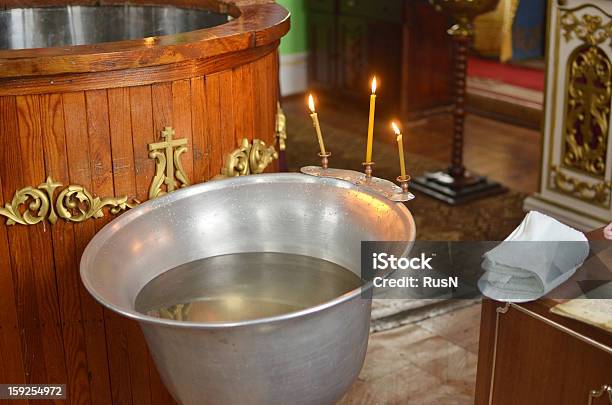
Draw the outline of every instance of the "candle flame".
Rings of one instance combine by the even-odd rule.
[[[313,94],[309,94],[308,100],[308,104],[309,108],[313,114],[314,112],[315,114],[315,108],[314,99],[312,95]]]
[[[374,94],[376,93],[377,85],[377,80],[375,76],[374,76],[372,80],[372,86],[371,84],[372,94]]]
[[[401,132],[397,124],[396,124],[394,120],[391,124],[394,132],[395,132],[396,135],[401,136]]]

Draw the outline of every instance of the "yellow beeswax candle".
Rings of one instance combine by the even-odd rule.
[[[372,162],[373,135],[375,114],[376,91],[377,85],[377,81],[375,76],[372,80],[371,88],[372,92],[370,99],[370,107],[369,114],[368,131],[367,138],[366,163]]]
[[[404,156],[403,143],[403,136],[399,128],[395,122],[392,122],[392,127],[396,135],[396,138],[398,146],[400,164],[401,178],[404,179],[406,178],[406,172]]]
[[[316,113],[315,108],[314,99],[311,93],[308,98],[308,103],[310,111],[311,109],[311,114],[310,114],[317,136],[321,154],[325,156],[326,152],[325,147],[322,135],[318,118],[318,114]]]

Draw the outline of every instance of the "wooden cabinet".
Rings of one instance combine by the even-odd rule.
[[[612,334],[579,322],[552,314],[548,311],[555,302],[542,300],[527,304],[509,305],[489,300],[483,302],[475,405],[521,405],[525,404],[554,405],[609,405],[607,394],[595,399],[591,392],[612,385]]]
[[[596,327],[551,313],[550,308],[558,304],[560,300],[542,299],[524,304],[505,304],[487,299],[483,301],[481,321],[475,405],[521,405],[526,404],[549,405],[610,405],[612,401],[605,390],[612,389],[612,334]],[[597,245],[592,245],[592,250],[598,252],[591,259],[604,261],[612,252],[612,242],[605,248],[602,228],[585,234],[590,241],[597,241]],[[574,296],[583,292],[576,288],[582,280],[595,280],[594,274],[582,273],[580,268],[577,273],[557,290],[560,296]]]
[[[382,0],[378,1],[360,0],[315,0],[309,4],[310,71],[309,78],[310,86],[350,98],[364,97],[369,91],[369,81],[374,74],[380,79],[379,97],[386,102],[380,106],[405,113],[446,105],[451,102],[452,48],[446,32],[449,23],[443,15],[438,13],[425,1]]]

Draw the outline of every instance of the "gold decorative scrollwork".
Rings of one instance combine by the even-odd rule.
[[[564,173],[556,166],[552,166],[550,170],[550,187],[552,189],[575,198],[604,207],[610,207],[610,195],[612,188],[612,182],[606,181],[607,182],[588,183],[572,177]]]
[[[156,160],[156,172],[149,189],[149,199],[153,199],[169,192],[173,191],[179,187],[187,187],[189,183],[181,162],[181,155],[187,151],[187,139],[173,139],[175,132],[173,128],[169,127],[165,127],[161,134],[165,141],[153,143],[148,145],[149,151],[149,157]],[[162,189],[165,184],[165,191]]]
[[[106,207],[111,215],[116,215],[138,204],[138,201],[128,202],[128,196],[99,198],[80,185],[69,185],[64,188],[55,196],[57,189],[62,188],[63,184],[56,182],[49,176],[45,182],[36,187],[29,186],[16,191],[11,201],[6,203],[4,207],[0,207],[0,215],[7,218],[6,225],[18,224],[27,225],[33,225],[45,220],[54,225],[59,218],[76,223],[85,221],[91,218],[102,218]],[[163,142],[149,144],[149,157],[156,160],[156,172],[149,189],[149,198],[152,199],[181,187],[190,185],[181,162],[181,155],[187,151],[187,139],[173,139],[175,132],[171,127],[166,127],[162,132]],[[259,157],[250,157],[253,161],[261,165],[266,159],[267,153],[254,144],[251,151]]]
[[[287,134],[286,125],[286,116],[279,102],[277,102],[277,110],[275,122],[276,134],[276,139],[278,143],[280,151],[285,151],[286,147]]]
[[[33,225],[45,220],[55,224],[59,218],[72,222],[81,222],[91,218],[99,218],[104,216],[104,208],[108,207],[111,214],[115,215],[136,205],[139,202],[129,203],[127,196],[119,197],[110,197],[100,198],[93,195],[81,185],[69,185],[61,191],[55,200],[55,191],[63,185],[54,181],[49,176],[46,181],[35,188],[30,186],[21,189],[16,192],[11,202],[0,208],[0,215],[7,218],[7,225],[21,224],[26,225]]]
[[[5,204],[5,208],[0,208],[0,216],[5,216],[7,219],[6,225],[13,225],[17,223],[25,225],[33,225],[40,222],[46,218],[49,211],[49,201],[45,193],[40,190],[33,187],[26,187],[19,190],[15,193],[11,202]],[[21,206],[25,206],[25,211],[21,212]]]
[[[90,192],[80,185],[70,185],[60,192],[57,199],[56,206],[59,217],[72,222],[82,222],[90,218],[99,218],[104,216],[103,208],[108,206],[111,214],[115,215],[134,206],[134,204],[129,204],[127,196],[115,198],[101,198],[93,196]]]
[[[562,16],[560,21],[564,34],[565,41],[569,41],[575,36],[587,44],[593,46],[601,44],[607,40],[612,38],[612,21],[604,23],[601,16],[587,14],[583,14],[580,18],[576,16],[574,10],[567,10]]]
[[[223,166],[221,170],[221,174],[214,178],[220,178],[231,177],[262,173],[273,160],[278,158],[278,154],[273,146],[266,146],[265,142],[255,139],[251,144],[248,139],[243,138],[240,147],[236,149],[227,155]]]
[[[584,46],[575,50],[569,60],[569,70],[566,99],[566,109],[564,129],[564,148],[562,160],[564,166],[582,171],[592,175],[601,177],[605,176],[609,123],[610,119],[610,104],[612,96],[612,64],[606,54],[596,46]]]

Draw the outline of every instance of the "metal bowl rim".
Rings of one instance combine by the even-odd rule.
[[[355,184],[340,179],[316,177],[298,173],[266,173],[223,179],[222,181],[212,180],[185,188],[177,190],[153,200],[149,200],[126,212],[103,227],[91,240],[86,247],[80,261],[80,278],[87,291],[93,296],[95,300],[110,310],[123,316],[140,322],[163,326],[194,329],[218,329],[243,327],[287,321],[317,313],[351,300],[373,288],[373,282],[369,281],[364,285],[354,289],[329,301],[297,311],[279,315],[234,322],[196,322],[169,320],[145,315],[134,310],[126,310],[108,302],[97,294],[84,275],[84,270],[93,259],[91,251],[97,246],[106,242],[113,232],[135,218],[145,214],[152,210],[169,204],[177,200],[183,199],[204,192],[227,188],[230,182],[236,185],[267,183],[266,179],[273,177],[276,183],[290,183],[303,182],[314,184],[318,183],[356,191],[386,202],[391,206],[395,206],[410,224],[413,238],[416,230],[414,219],[409,211],[403,203],[396,203],[370,191],[358,188]],[[407,254],[411,248],[411,244],[403,254]]]

